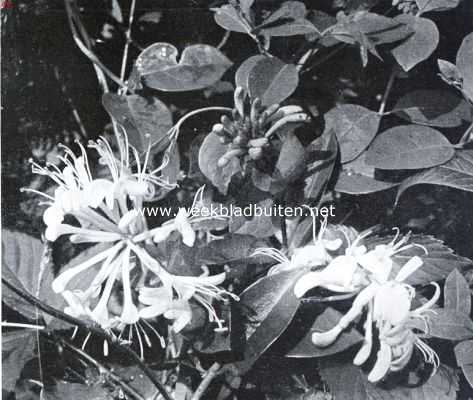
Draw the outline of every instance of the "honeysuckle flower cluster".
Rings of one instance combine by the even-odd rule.
[[[268,107],[262,105],[261,99],[257,98],[252,99],[247,94],[243,87],[237,87],[234,93],[234,107],[232,111],[232,118],[225,115],[221,117],[221,122],[214,125],[212,129],[212,133],[220,137],[222,143],[228,145],[228,150],[218,161],[218,167],[224,167],[234,158],[254,160],[258,160],[262,158],[264,154],[265,148],[269,147],[272,136],[283,126],[288,123],[295,122],[307,122],[309,117],[301,107],[293,105],[287,106],[280,106],[280,104],[274,104]]]
[[[139,212],[143,202],[153,198],[157,187],[173,187],[159,174],[164,165],[154,169],[150,168],[150,149],[146,152],[143,164],[137,150],[129,144],[125,134],[117,157],[108,141],[102,138],[89,144],[89,148],[96,151],[100,162],[106,169],[108,178],[94,178],[85,147],[79,143],[80,154],[76,155],[71,149],[64,146],[63,169],[50,164],[43,167],[33,162],[33,172],[50,177],[57,185],[54,196],[39,192],[45,199],[46,208],[43,217],[46,227],[45,237],[52,242],[66,234],[73,243],[88,243],[105,245],[105,249],[79,264],[65,270],[53,281],[52,289],[63,296],[68,305],[64,311],[78,318],[87,318],[98,324],[112,335],[121,339],[126,327],[130,340],[136,334],[143,353],[143,340],[151,346],[148,333],[154,333],[163,344],[163,338],[147,320],[161,315],[171,321],[174,331],[179,332],[192,320],[190,301],[197,302],[207,310],[210,321],[216,323],[219,330],[224,330],[224,321],[220,320],[212,304],[214,299],[223,301],[229,297],[238,298],[218,286],[225,281],[225,273],[210,276],[206,268],[201,276],[185,276],[175,275],[166,270],[165,264],[149,254],[145,247],[167,240],[173,232],[177,232],[185,245],[192,247],[196,239],[195,225],[203,218],[193,216],[181,207],[175,217],[160,226],[149,229],[144,214]],[[80,290],[73,287],[72,282],[75,277],[93,277],[88,287]],[[193,208],[202,196],[203,188],[196,193]]]
[[[377,354],[376,362],[368,376],[370,382],[376,382],[384,378],[388,373],[400,370],[406,366],[416,348],[420,351],[426,362],[431,363],[436,371],[439,365],[438,355],[421,338],[412,327],[419,325],[411,323],[417,319],[426,322],[428,315],[440,296],[440,289],[436,283],[432,283],[436,289],[434,296],[419,308],[412,310],[412,302],[415,296],[415,289],[404,281],[424,264],[419,256],[412,256],[392,278],[394,263],[393,256],[416,246],[421,248],[427,253],[426,249],[416,243],[409,243],[409,235],[400,238],[399,230],[390,243],[378,245],[370,251],[362,242],[371,232],[358,235],[352,243],[346,236],[348,244],[343,254],[339,255],[342,244],[341,240],[324,240],[327,223],[326,219],[322,224],[317,236],[313,235],[313,243],[294,249],[291,259],[277,249],[258,249],[254,255],[268,255],[280,263],[268,272],[274,274],[290,269],[310,267],[310,271],[302,275],[294,284],[294,295],[301,297],[310,290],[319,287],[336,292],[356,294],[350,309],[333,328],[325,332],[316,332],[312,334],[312,342],[318,347],[327,347],[334,343],[340,334],[367,309],[367,315],[364,325],[365,334],[363,343],[354,359],[354,364],[361,365],[367,361],[373,349],[373,324],[375,324],[379,333],[380,348]],[[424,333],[428,333],[427,327]]]

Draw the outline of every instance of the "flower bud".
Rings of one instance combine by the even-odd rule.
[[[224,130],[224,126],[222,124],[218,123],[216,124],[214,124],[212,128],[212,133],[213,133],[219,136],[223,136],[225,134]]]
[[[243,87],[239,86],[235,89],[234,94],[234,101],[235,107],[239,114],[243,117],[244,115],[244,101],[246,97],[246,94]]]
[[[253,147],[248,150],[248,153],[251,159],[256,160],[261,159],[263,152],[261,147],[259,147],[255,148]]]
[[[248,146],[250,147],[259,148],[269,145],[269,141],[268,138],[264,137],[263,138],[253,139],[248,142]]]

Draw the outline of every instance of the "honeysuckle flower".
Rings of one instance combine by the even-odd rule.
[[[313,222],[312,226],[313,232],[313,243],[294,249],[290,259],[279,250],[274,248],[259,248],[254,251],[253,256],[269,256],[280,263],[274,267],[269,271],[269,275],[288,270],[307,267],[317,267],[324,266],[333,259],[328,251],[336,251],[342,244],[341,239],[328,240],[323,237],[326,231],[328,222],[327,217],[323,220],[318,234],[316,234],[316,223],[315,216],[312,214]]]
[[[294,287],[294,292],[297,297],[301,297],[310,290],[317,287],[321,287],[338,292],[352,292],[358,290],[365,280],[365,274],[358,265],[358,258],[367,252],[366,246],[359,244],[371,232],[367,232],[358,236],[351,244],[348,239],[348,246],[345,250],[345,254],[331,259],[326,267],[317,271],[311,271],[299,278]]]

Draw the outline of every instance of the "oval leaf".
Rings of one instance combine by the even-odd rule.
[[[264,351],[280,336],[289,324],[296,312],[300,302],[293,292],[293,286],[296,281],[304,272],[299,269],[280,273],[262,278],[247,288],[240,296],[240,304],[243,311],[247,310],[249,322],[246,326],[246,333],[247,342],[244,354],[244,360],[235,364],[241,373],[247,372]]]
[[[375,139],[367,152],[366,159],[367,164],[376,168],[392,170],[401,169],[418,169],[436,166],[444,163],[451,159],[455,153],[453,147],[447,139],[439,132],[429,127],[413,125],[395,127],[385,131]]]
[[[172,45],[167,43],[155,43],[143,50],[137,59],[136,65],[139,75],[143,78],[146,85],[154,89],[166,91],[182,91],[197,90],[210,86],[219,81],[225,72],[233,63],[217,49],[211,46],[202,44],[198,44],[190,46],[184,49],[179,64],[177,61],[178,50]]]
[[[443,309],[436,309],[434,313],[430,313],[427,318],[428,332],[430,336],[444,339],[458,341],[473,338],[473,322],[470,318],[469,315],[455,310],[441,308]]]
[[[335,190],[342,193],[357,195],[373,193],[389,189],[400,184],[397,183],[377,180],[371,177],[361,174],[348,171],[342,170],[339,175],[335,186]]]
[[[444,288],[444,308],[454,310],[465,313],[467,315],[469,315],[471,310],[471,292],[467,281],[459,271],[455,269],[449,275],[446,280]]]
[[[429,19],[423,18],[408,14],[403,14],[394,18],[399,22],[407,25],[415,32],[391,51],[397,61],[406,72],[414,67],[421,62],[427,59],[437,47],[439,40],[439,32],[435,23]]]
[[[228,150],[228,146],[222,144],[217,135],[211,133],[207,135],[202,144],[199,153],[199,166],[202,172],[222,194],[226,194],[233,175],[234,175],[241,171],[240,163],[238,158],[232,158],[230,162],[224,167],[220,167],[217,165],[218,161]]]
[[[460,0],[416,0],[416,3],[419,9],[418,15],[428,12],[433,11],[442,11],[454,8],[458,6]]]
[[[295,65],[287,64],[275,57],[271,58],[266,57],[255,64],[249,73],[248,80],[248,86],[249,92],[252,98],[260,98],[264,106],[268,106],[277,103],[281,102],[291,95],[297,87],[299,80],[298,71]]]
[[[234,6],[229,4],[230,5],[224,5],[221,7],[212,9],[214,12],[214,18],[217,24],[226,30],[243,33],[248,33],[251,29],[239,13]]]
[[[335,107],[326,114],[325,118],[327,129],[334,129],[339,144],[341,157],[341,162],[345,163],[350,161],[357,157],[363,150],[367,148],[375,136],[378,130],[380,121],[380,115],[361,106],[352,104],[347,104]]]
[[[339,312],[329,306],[325,311],[316,318],[310,330],[296,346],[286,354],[286,357],[297,358],[305,358],[329,356],[345,350],[363,340],[363,336],[359,332],[354,329],[344,330],[334,344],[326,348],[316,347],[312,341],[312,332],[324,332],[334,327],[343,315]]]
[[[265,56],[261,55],[257,55],[249,58],[244,61],[240,66],[237,71],[235,75],[235,83],[237,87],[243,87],[248,92],[248,78],[250,72],[259,61],[265,59]]]
[[[417,90],[404,95],[396,104],[393,111],[399,116],[413,123],[423,125],[449,128],[460,126],[466,121],[471,120],[471,112],[468,105],[464,100],[447,90]]]
[[[462,78],[463,82],[463,90],[470,100],[473,101],[473,67],[472,69],[473,61],[473,32],[464,38],[464,39],[457,54],[456,63],[459,72]]]
[[[398,201],[403,192],[412,186],[419,184],[427,184],[440,185],[462,190],[473,192],[473,150],[461,150],[456,152],[453,158],[445,164],[421,172],[405,180],[401,185],[398,191],[396,202]]]

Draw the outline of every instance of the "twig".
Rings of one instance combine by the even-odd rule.
[[[26,324],[20,323],[15,323],[4,321],[2,321],[1,324],[2,327],[21,328],[26,329],[41,330],[45,329],[45,327],[41,325]]]
[[[325,56],[321,58],[316,62],[310,66],[301,71],[303,72],[301,73],[305,73],[324,63],[330,59],[347,46],[347,44],[344,44],[334,49]]]
[[[119,385],[127,392],[135,398],[139,400],[145,400],[143,396],[134,389],[123,380],[123,378],[116,374],[92,357],[90,356],[82,350],[74,346],[66,341],[62,338],[57,337],[57,335],[54,335],[54,338],[59,341],[60,341],[63,346],[74,352],[94,366],[98,369],[99,373],[107,376],[113,381]]]
[[[134,351],[125,346],[121,346],[119,342],[97,326],[90,324],[64,313],[46,304],[31,294],[24,291],[16,287],[2,276],[2,283],[25,300],[39,309],[54,317],[67,322],[73,325],[78,326],[95,334],[101,338],[109,341],[117,350],[122,352],[129,356],[137,363],[139,367],[159,391],[165,400],[173,400],[163,385],[156,378],[153,373]]]
[[[216,48],[220,50],[226,43],[230,37],[231,31],[225,31],[225,33],[219,44],[218,44]]]
[[[128,27],[125,34],[125,38],[126,42],[124,48],[121,67],[120,78],[123,82],[125,78],[126,68],[128,57],[129,47],[131,40],[131,32],[134,16],[136,4],[136,0],[132,0],[130,8],[129,15]]]
[[[389,78],[383,97],[378,111],[378,115],[382,116],[384,114],[387,102],[388,99],[392,89],[394,81],[397,75],[397,73],[396,69],[393,69]]]
[[[191,398],[191,400],[200,400],[202,396],[205,392],[210,384],[217,374],[221,367],[220,363],[215,362],[207,371],[203,379],[199,385]]]

